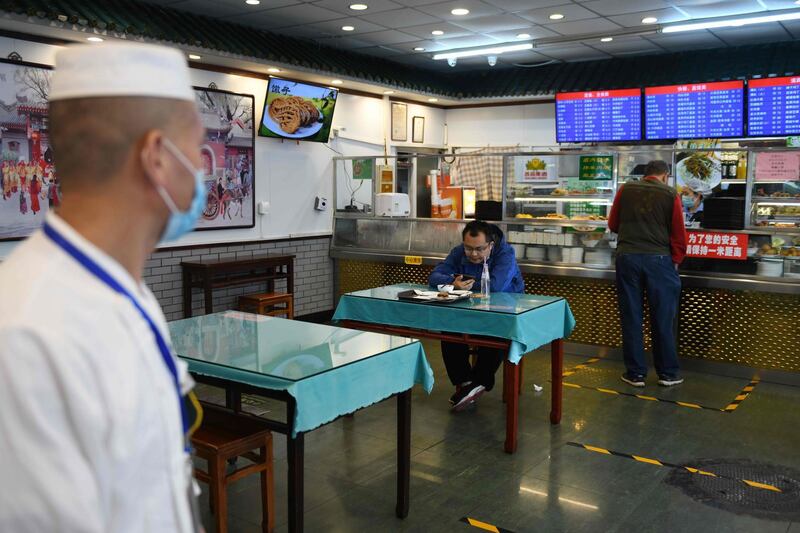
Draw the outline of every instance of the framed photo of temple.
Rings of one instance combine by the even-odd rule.
[[[61,192],[53,162],[53,152],[50,146],[47,115],[48,111],[48,98],[52,69],[48,66],[18,61],[0,59],[0,240],[22,240],[41,226],[48,211],[61,203]]]
[[[206,190],[206,205],[202,216],[197,225],[196,230],[247,228],[255,226],[255,163],[254,96],[216,89],[195,87],[198,105],[206,135],[206,141],[201,148]]]

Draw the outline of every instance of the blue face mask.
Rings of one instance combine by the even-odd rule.
[[[694,207],[695,202],[694,198],[687,196],[682,196],[682,203],[685,208],[690,208]]]
[[[161,241],[173,241],[193,230],[205,207],[206,193],[204,182],[205,173],[203,169],[194,169],[192,164],[186,157],[169,139],[165,138],[164,145],[189,173],[193,174],[195,182],[195,189],[191,204],[186,211],[180,211],[162,186],[158,186],[157,190],[162,199],[170,210],[170,216],[161,237]]]

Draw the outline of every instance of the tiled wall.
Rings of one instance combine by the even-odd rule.
[[[181,261],[212,259],[237,259],[266,254],[282,255],[289,254],[296,256],[294,265],[295,279],[294,296],[295,316],[301,316],[333,309],[333,263],[329,256],[330,237],[261,242],[250,244],[225,244],[201,246],[195,248],[158,251],[152,254],[146,264],[144,274],[145,281],[160,302],[168,321],[183,318]],[[264,291],[265,285],[226,288],[214,290],[214,312],[235,309],[238,295]],[[203,292],[195,288],[193,295],[193,316],[204,314]],[[277,281],[275,290],[286,291],[285,282]]]

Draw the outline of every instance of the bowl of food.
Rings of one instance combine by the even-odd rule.
[[[697,193],[705,194],[710,193],[713,188],[720,184],[722,178],[721,169],[721,163],[714,153],[696,152],[676,164],[676,171],[677,185],[687,187]]]

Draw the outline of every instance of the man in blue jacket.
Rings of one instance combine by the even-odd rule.
[[[468,223],[462,233],[463,244],[452,249],[445,261],[436,266],[429,278],[429,286],[434,287],[451,284],[457,289],[472,290],[474,284],[476,292],[480,290],[480,282],[484,261],[488,264],[490,275],[490,288],[492,292],[524,292],[524,280],[516,262],[514,249],[505,241],[502,231],[495,225],[476,220]],[[450,399],[453,411],[461,411],[477,400],[483,393],[492,389],[494,385],[494,375],[506,355],[503,350],[483,347],[478,348],[476,365],[471,367],[469,361],[469,347],[465,344],[443,341],[441,348],[448,376],[456,390]]]

